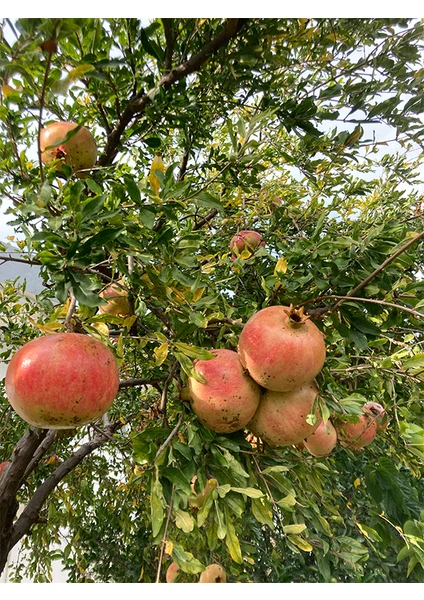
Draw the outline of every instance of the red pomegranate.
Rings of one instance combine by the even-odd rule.
[[[40,131],[40,142],[42,162],[47,165],[56,160],[61,159],[63,163],[71,167],[78,176],[85,175],[77,172],[83,169],[90,169],[95,165],[97,158],[97,147],[94,139],[91,133],[84,126],[71,138],[66,143],[61,143],[70,131],[76,128],[77,124],[69,122],[56,122],[48,125]],[[60,171],[60,161],[55,167]],[[56,147],[48,149],[51,145]]]
[[[242,365],[248,370],[250,376],[260,385],[268,390],[284,392],[299,388],[304,384],[313,380],[323,367],[326,355],[326,351],[323,333],[303,313],[303,309],[297,310],[292,307],[278,306],[272,306],[256,312],[248,321],[243,329],[239,338],[238,351]]]
[[[0,464],[0,476],[7,465],[9,461],[5,461],[1,463]]]
[[[327,422],[321,421],[316,431],[306,438],[303,443],[305,448],[307,449],[309,453],[316,457],[324,457],[331,453],[337,443],[337,432],[329,419]]]
[[[258,406],[260,398],[260,388],[245,372],[235,351],[224,349],[211,350],[215,357],[208,360],[199,360],[195,362],[195,370],[204,377],[207,383],[202,383],[193,377],[189,378],[190,403],[194,412],[202,423],[210,430],[223,433],[230,433],[243,428],[253,416]]]
[[[315,414],[318,422],[311,426],[306,420],[307,415],[311,413],[315,399],[319,391],[315,383],[311,382],[298,389],[288,392],[277,392],[266,390],[262,397],[257,410],[247,427],[254,435],[273,446],[287,446],[296,444],[302,441],[314,432],[320,424],[318,410]]]
[[[252,253],[260,246],[265,246],[262,236],[257,232],[253,230],[243,230],[234,235],[230,242],[230,249],[233,253],[233,257],[238,256],[246,249]]]
[[[377,427],[377,431],[383,431],[387,429],[388,423],[388,416],[385,410],[382,405],[376,402],[369,401],[365,404],[363,408],[364,412],[368,413],[376,418]]]
[[[101,417],[110,407],[117,393],[119,384],[119,373],[116,360],[112,352],[99,341],[86,335],[74,333],[48,335],[32,340],[20,348],[12,358],[8,367],[5,380],[6,394],[12,407],[25,421],[36,427],[50,429],[71,429],[88,423]]]
[[[342,446],[356,451],[367,446],[372,443],[376,436],[377,430],[377,421],[368,414],[360,414],[358,423],[340,422],[337,428],[339,441]]]

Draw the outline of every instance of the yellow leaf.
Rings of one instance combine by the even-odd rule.
[[[313,548],[307,541],[300,537],[296,535],[291,535],[287,537],[292,543],[302,550],[308,552],[312,552]]]
[[[144,472],[143,468],[142,468],[137,465],[134,468],[134,473],[136,476],[140,475]]]
[[[358,477],[354,482],[354,486],[355,488],[359,487],[359,486],[361,483],[360,479]]]
[[[44,324],[40,324],[35,322],[32,318],[28,316],[28,319],[32,325],[47,335],[56,333],[61,330],[62,330],[63,326],[63,324],[59,322],[56,321]]]
[[[160,154],[156,154],[153,159],[150,171],[149,181],[152,188],[156,195],[158,195],[160,186],[160,182],[157,176],[156,177],[155,171],[159,171],[163,173],[165,172],[164,164]]]
[[[279,258],[274,269],[274,275],[281,274],[285,274],[287,270],[288,266],[287,260],[283,257]]]
[[[172,541],[168,540],[166,540],[165,545],[165,553],[171,556],[173,551],[174,545],[174,544]]]
[[[6,84],[2,86],[1,90],[5,98],[12,94],[16,91],[14,88],[7,84]]]
[[[104,323],[98,322],[92,324],[92,327],[101,334],[102,338],[103,337],[109,338],[109,329],[107,325]]]
[[[204,287],[200,287],[202,288],[198,288],[193,294],[193,302],[197,302],[202,296],[206,288]]]
[[[154,353],[156,358],[156,365],[158,366],[162,365],[165,360],[166,360],[168,353],[169,347],[167,342],[165,342],[158,347],[154,349]]]
[[[73,69],[68,73],[67,77],[69,81],[74,81],[81,78],[82,77],[88,72],[95,70],[94,66],[90,64],[83,64]]]
[[[124,319],[123,323],[123,327],[130,329],[134,323],[137,319],[137,317],[135,314]]]

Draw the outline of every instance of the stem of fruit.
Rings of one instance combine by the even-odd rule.
[[[69,290],[70,300],[67,312],[64,323],[65,329],[66,327],[67,332],[71,332],[73,331],[72,318],[76,305],[76,299],[71,286]]]

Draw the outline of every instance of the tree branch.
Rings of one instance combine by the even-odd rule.
[[[83,459],[105,443],[109,441],[112,434],[124,425],[120,420],[108,426],[104,431],[97,432],[93,439],[83,445],[54,471],[35,492],[28,504],[12,528],[9,541],[9,548],[12,548],[22,537],[28,533],[33,524],[37,522],[41,508],[48,497],[55,488],[65,476],[81,463]]]
[[[205,44],[201,51],[194,55],[187,61],[174,68],[163,76],[155,87],[148,92],[137,95],[130,100],[116,125],[109,136],[104,152],[99,161],[99,166],[104,166],[110,164],[116,156],[117,150],[122,136],[125,130],[134,117],[143,113],[147,106],[159,90],[163,87],[166,89],[176,82],[186,77],[190,74],[200,69],[203,63],[207,61],[213,53],[217,51],[224,46],[233,38],[238,34],[241,27],[244,23],[245,19],[228,19],[224,26],[223,30],[213,39]]]
[[[166,48],[166,53],[164,67],[164,74],[168,74],[171,70],[172,66],[172,60],[174,48],[175,40],[172,28],[172,19],[168,18],[162,18],[162,22],[164,30],[167,47]]]
[[[409,247],[423,238],[424,238],[424,231],[410,240],[396,252],[391,256],[389,257],[363,281],[350,292],[347,295],[344,299],[339,300],[330,310],[330,314],[335,312],[344,301],[353,297],[359,291],[364,287],[382,271],[401,254],[406,251]]]

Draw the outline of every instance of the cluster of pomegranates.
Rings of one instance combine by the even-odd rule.
[[[245,325],[239,338],[237,350],[213,349],[214,359],[195,361],[195,370],[202,376],[203,382],[194,376],[189,378],[190,403],[199,420],[208,428],[216,432],[229,433],[246,428],[255,436],[272,446],[303,445],[313,456],[325,456],[331,452],[339,440],[342,445],[357,450],[370,444],[379,430],[388,426],[383,406],[372,402],[365,405],[357,423],[339,422],[336,429],[329,419],[325,423],[321,418],[316,401],[319,391],[315,379],[325,363],[326,349],[323,334],[302,310],[284,306],[270,306],[255,313]],[[307,418],[314,410],[316,419]]]

